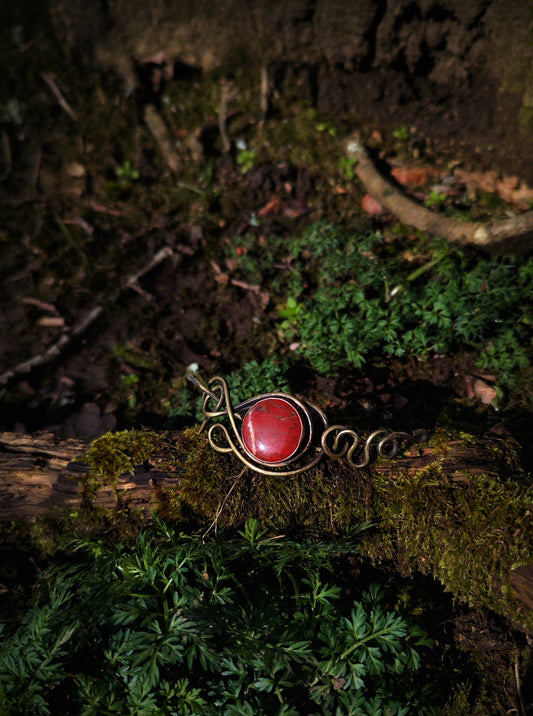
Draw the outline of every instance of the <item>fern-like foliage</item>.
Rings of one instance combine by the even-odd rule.
[[[356,599],[335,582],[336,565],[341,555],[355,551],[358,534],[369,526],[364,524],[344,538],[327,543],[297,542],[268,534],[252,519],[240,535],[222,535],[210,541],[180,533],[163,523],[140,534],[137,541],[117,545],[89,539],[77,540],[71,562],[53,569],[37,586],[38,602],[16,629],[5,635],[0,651],[0,713],[12,716],[20,714],[80,714],[88,716],[107,714],[290,714],[323,713],[386,714],[429,713],[428,691],[416,686],[416,673],[430,643],[425,633],[394,610],[384,607],[382,590],[374,586]]]

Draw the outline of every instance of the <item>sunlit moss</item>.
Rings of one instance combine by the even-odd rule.
[[[102,487],[110,487],[118,500],[117,484],[120,476],[127,473],[133,474],[135,465],[139,465],[148,460],[157,450],[162,451],[162,436],[156,432],[141,430],[127,430],[118,432],[109,432],[95,440],[81,461],[88,464],[90,468],[88,474],[79,479],[83,487],[82,497],[85,502],[92,502],[98,490]]]
[[[344,530],[351,523],[372,521],[376,528],[362,539],[361,553],[377,564],[391,564],[405,574],[427,574],[438,580],[458,598],[474,606],[491,608],[521,625],[531,625],[531,615],[520,609],[509,585],[509,570],[514,563],[530,563],[533,558],[533,489],[516,467],[515,447],[492,443],[490,449],[475,447],[474,439],[467,434],[436,433],[432,447],[441,446],[434,461],[418,473],[407,472],[400,459],[392,463],[389,471],[350,470],[335,462],[326,463],[303,474],[289,477],[267,477],[244,470],[235,458],[218,456],[210,449],[206,437],[195,430],[187,431],[182,447],[188,454],[181,482],[173,493],[180,517],[191,516],[206,525],[213,522],[222,526],[241,526],[251,515],[277,530],[317,535]],[[468,454],[473,465],[482,458],[483,472],[464,470],[459,465],[468,465]],[[450,461],[452,453],[457,469]]]
[[[204,529],[220,527],[241,527],[251,516],[279,532],[316,537],[343,532],[350,525],[370,520],[376,527],[362,538],[360,553],[376,564],[389,564],[405,575],[426,574],[440,581],[446,590],[472,606],[493,609],[520,626],[533,627],[533,616],[518,605],[510,587],[509,572],[514,564],[531,564],[533,557],[533,488],[520,470],[516,448],[505,441],[479,441],[468,434],[437,430],[430,443],[436,459],[418,472],[408,471],[400,458],[391,462],[388,470],[352,470],[335,461],[326,461],[301,475],[270,477],[252,472],[232,455],[220,455],[211,449],[207,436],[198,426],[184,431],[176,447],[174,465],[180,462],[175,487],[154,489],[153,507],[157,515]],[[164,435],[148,431],[123,431],[102,436],[93,443],[84,459],[91,467],[83,483],[84,501],[91,502],[100,487],[111,487],[116,493],[119,477],[158,453],[169,455]]]

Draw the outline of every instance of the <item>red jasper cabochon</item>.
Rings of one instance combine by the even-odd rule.
[[[273,397],[268,397],[258,401],[245,415],[242,427],[242,436],[244,444],[249,453],[260,461],[273,464],[287,460],[296,453],[301,443],[304,433],[303,422],[296,408],[283,398]]]

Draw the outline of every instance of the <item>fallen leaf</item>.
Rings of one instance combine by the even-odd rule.
[[[426,184],[437,176],[439,176],[439,173],[437,169],[431,167],[417,166],[411,167],[394,167],[391,171],[392,176],[403,186],[419,187]]]
[[[86,174],[86,169],[84,165],[77,161],[73,161],[68,164],[66,171],[69,177],[76,178],[83,178]]]
[[[475,398],[481,401],[485,405],[492,405],[498,396],[496,389],[480,378],[475,376],[466,376],[466,390],[468,397],[472,399]]]
[[[290,201],[283,207],[282,216],[289,218],[297,218],[307,213],[309,208],[305,203],[295,199],[295,200]]]
[[[485,172],[477,171],[470,172],[456,168],[454,174],[457,180],[467,185],[473,185],[477,187],[482,191],[490,193],[496,191],[497,175],[497,171],[489,171]]]
[[[269,216],[267,215],[275,214],[279,213],[281,205],[280,199],[276,197],[272,198],[267,204],[258,211],[258,215],[262,217]]]
[[[533,189],[531,189],[526,185],[520,182],[516,176],[507,177],[505,175],[502,180],[497,181],[496,185],[496,189],[501,198],[505,201],[512,203],[525,205],[523,206],[527,208],[529,204],[533,199]]]
[[[384,214],[384,209],[371,195],[366,193],[362,200],[362,207],[363,211],[371,216]]]
[[[225,259],[226,268],[227,267],[229,271],[233,271],[237,269],[239,267],[240,263],[238,259],[234,259],[229,257]]]
[[[473,386],[473,390],[475,395],[484,405],[488,405],[492,404],[497,397],[497,391],[491,386],[486,383],[480,379],[475,379]]]
[[[528,208],[530,202],[533,201],[533,189],[528,187],[525,183],[521,182],[517,176],[505,176],[499,179],[496,171],[481,172],[481,171],[468,172],[457,168],[454,173],[456,179],[467,186],[467,190],[477,189],[483,192],[494,193],[498,193],[503,200],[509,203],[513,203]]]

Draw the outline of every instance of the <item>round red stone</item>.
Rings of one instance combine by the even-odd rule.
[[[277,463],[287,460],[296,453],[301,443],[304,431],[302,420],[296,408],[285,399],[274,397],[267,397],[257,402],[246,414],[243,421],[242,432],[243,442],[249,453],[259,460],[268,463]]]

